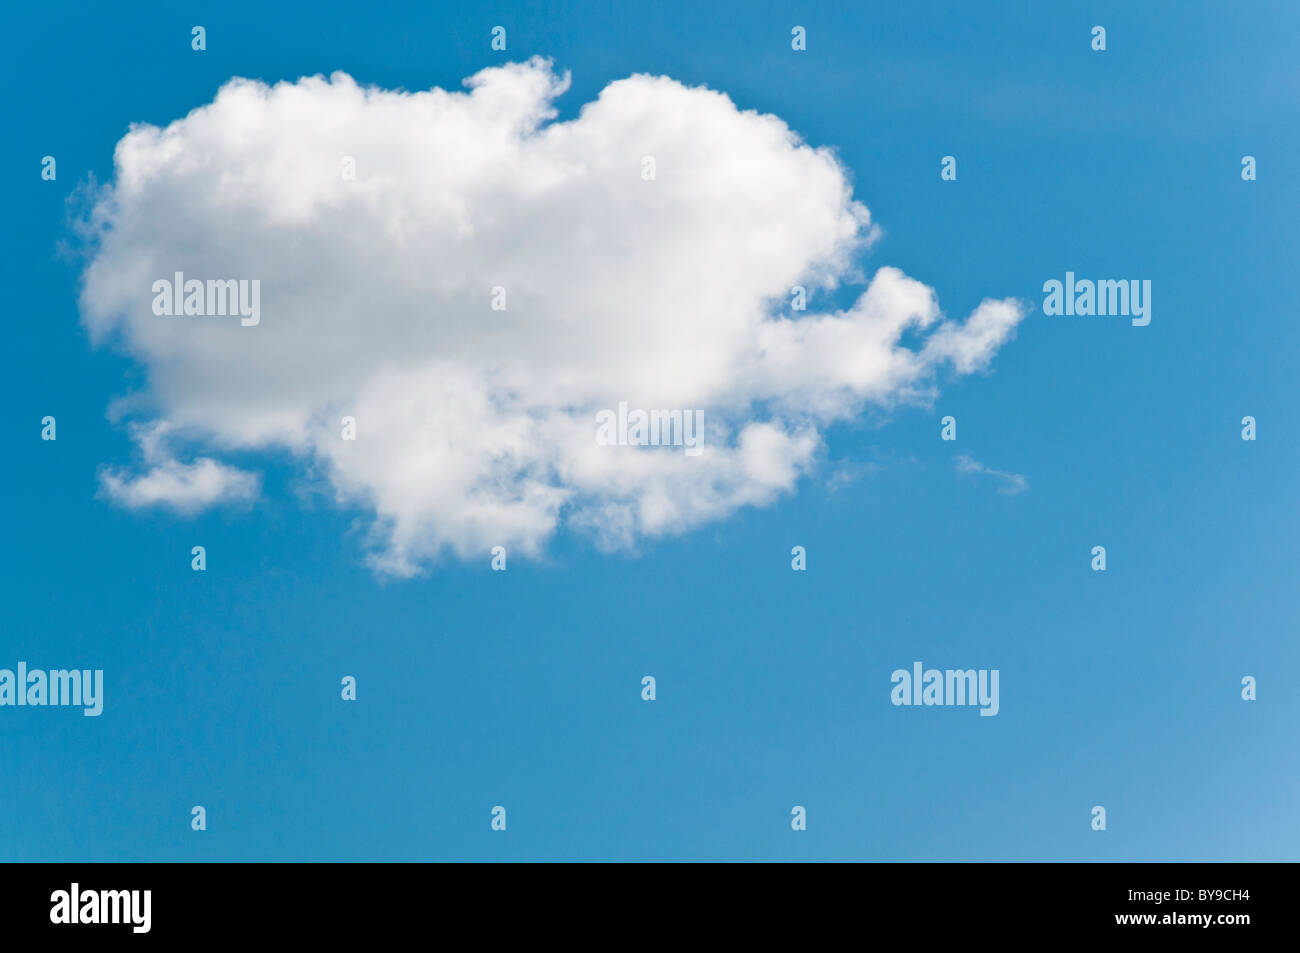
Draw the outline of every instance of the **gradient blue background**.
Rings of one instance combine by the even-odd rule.
[[[223,4],[23,5],[8,12],[1,57],[5,108],[4,346],[0,666],[104,668],[107,708],[97,720],[72,709],[0,708],[0,860],[428,859],[1298,859],[1297,614],[1297,189],[1300,14],[1292,3],[552,4],[529,13],[507,4]],[[275,81],[339,69],[383,87],[452,87],[482,67],[535,54],[573,72],[561,119],[613,80],[641,70],[727,91],[740,107],[776,113],[814,144],[835,146],[885,235],[863,265],[895,265],[935,288],[948,314],[964,315],[984,297],[1021,296],[1034,308],[989,375],[943,383],[938,405],[831,431],[823,473],[776,505],[613,558],[562,532],[544,565],[512,559],[508,573],[448,562],[418,580],[381,583],[362,564],[361,519],[306,490],[288,461],[267,456],[264,500],[191,518],[120,510],[95,497],[97,467],[131,460],[127,434],[104,417],[109,399],[140,383],[140,370],[120,355],[90,349],[76,310],[79,272],[64,204],[79,182],[111,179],[113,146],[134,120],[163,124],[208,101],[233,74]],[[918,659],[932,666],[1001,669],[1001,713],[891,707],[889,673]],[[1153,322],[1043,317],[1041,284],[1065,273],[1153,280]],[[1016,497],[953,470],[958,452],[1027,477],[1031,488]],[[842,464],[878,464],[855,483],[832,491],[824,478]],[[959,418],[958,443],[938,440],[943,414]],[[1089,549],[1107,546],[1109,572],[1090,572]],[[508,27],[507,55],[488,49],[494,24]],[[359,701],[339,700],[342,675],[358,676]],[[1108,27],[1109,51],[1090,51],[1091,25]],[[939,181],[942,155],[958,157],[958,182]],[[494,804],[510,811],[506,834],[488,829]],[[43,415],[58,417],[58,442],[38,439]],[[792,25],[808,28],[808,52],[789,50]],[[208,572],[189,570],[193,544],[207,546]],[[1242,155],[1258,157],[1259,181],[1240,180]],[[1242,675],[1259,679],[1259,701],[1240,700]],[[190,51],[191,25],[207,27],[208,51]],[[808,807],[808,831],[790,831],[793,804]],[[789,569],[794,544],[808,547],[808,572]],[[1109,809],[1106,833],[1089,829],[1094,803]],[[209,830],[190,831],[193,804],[206,805]],[[1239,438],[1244,414],[1259,419],[1258,442]],[[639,699],[645,673],[658,677],[658,701]],[[58,157],[58,181],[40,180],[44,154]]]

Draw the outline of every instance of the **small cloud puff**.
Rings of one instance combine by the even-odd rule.
[[[1018,494],[1028,489],[1028,479],[1020,474],[994,469],[967,455],[959,455],[956,459],[956,471],[960,474],[972,474],[993,477],[999,482],[998,492],[1009,495]]]

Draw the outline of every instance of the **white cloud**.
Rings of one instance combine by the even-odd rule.
[[[968,455],[959,455],[955,461],[956,471],[960,474],[989,476],[995,478],[1000,484],[998,492],[1009,495],[1014,495],[1024,491],[1028,488],[1028,481],[1026,477],[1020,474],[994,469]]]
[[[95,342],[114,341],[147,366],[155,463],[141,479],[109,471],[104,487],[124,502],[201,504],[256,493],[253,477],[204,457],[186,466],[165,449],[181,439],[211,455],[245,449],[286,450],[326,480],[340,500],[362,504],[375,515],[372,561],[385,571],[409,575],[445,551],[479,559],[495,544],[536,554],[562,521],[588,532],[605,547],[683,530],[789,493],[816,464],[825,425],[879,407],[932,399],[939,367],[963,374],[986,366],[1026,312],[1016,301],[985,301],[964,324],[944,320],[932,290],[892,268],[881,268],[852,307],[836,313],[787,313],[792,285],[825,291],[858,278],[856,261],[874,231],[866,208],[852,198],[849,176],[830,151],[807,146],[777,117],[738,110],[724,94],[640,75],[612,83],[572,121],[554,123],[553,101],[568,85],[543,61],[485,70],[468,80],[469,92],[402,92],[360,87],[344,73],[274,85],[232,79],[211,102],[164,129],[138,124],[117,144],[115,178],[87,217],[93,240],[82,296],[83,319]],[[703,454],[596,444],[594,414],[623,400],[635,408],[703,409],[707,440]],[[238,318],[154,315],[152,283],[176,272],[191,278],[261,280],[261,324],[242,328]],[[357,441],[340,440],[340,416],[357,418]],[[490,309],[492,287],[507,288],[507,311]],[[356,181],[340,175],[344,156],[356,157]],[[643,156],[655,157],[656,179],[641,179]]]
[[[130,508],[161,506],[192,514],[213,504],[254,500],[259,494],[261,480],[258,476],[205,457],[188,464],[179,462],[167,452],[164,442],[169,428],[166,423],[158,422],[152,425],[133,427],[133,435],[141,450],[146,470],[138,477],[108,467],[100,472],[102,490],[117,502]]]

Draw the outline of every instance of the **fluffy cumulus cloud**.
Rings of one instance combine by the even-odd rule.
[[[108,466],[102,476],[104,492],[128,505],[200,506],[257,495],[258,477],[218,459],[248,449],[284,453],[343,502],[374,514],[369,557],[381,571],[410,575],[445,553],[476,559],[496,545],[536,554],[563,522],[610,548],[690,528],[789,493],[818,462],[826,425],[878,408],[931,398],[939,372],[966,374],[985,367],[1025,314],[1014,300],[987,300],[961,322],[945,319],[930,288],[892,268],[880,268],[848,309],[816,314],[825,291],[852,280],[874,226],[833,152],[806,144],[778,117],[740,110],[723,94],[644,74],[611,83],[571,121],[555,122],[554,102],[568,84],[544,61],[485,70],[466,81],[467,91],[404,92],[363,87],[343,73],[273,85],[232,79],[212,101],[165,128],[135,125],[116,147],[114,181],[98,191],[86,223],[90,243],[81,304],[91,339],[123,348],[147,369],[147,388],[130,398],[141,455],[133,471]],[[704,450],[601,444],[596,415],[621,403],[632,409],[702,410]],[[155,282],[179,273],[190,279],[258,279],[260,318],[155,314]],[[809,288],[809,310],[791,310],[791,288]],[[340,437],[345,415],[356,420],[356,440]],[[504,310],[493,310],[494,289],[504,289]]]
[[[112,498],[126,506],[136,508],[164,505],[182,512],[196,512],[217,503],[254,500],[258,494],[261,482],[258,476],[209,458],[199,458],[187,463],[177,460],[164,445],[169,427],[166,421],[160,420],[148,425],[132,427],[133,434],[147,468],[143,474],[136,476],[107,467],[99,474],[103,490]]]

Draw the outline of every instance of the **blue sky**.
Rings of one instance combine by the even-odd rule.
[[[0,707],[0,856],[13,860],[832,859],[935,860],[1283,860],[1297,857],[1297,585],[1295,366],[1300,339],[1291,304],[1297,245],[1295,10],[1287,5],[1130,4],[555,6],[547,13],[474,5],[229,5],[137,5],[129,13],[56,4],[15,12],[4,45],[10,147],[2,153],[11,222],[1,263],[11,318],[4,400],[8,413],[0,666],[103,668],[105,712]],[[778,115],[811,144],[833,147],[884,235],[860,261],[867,275],[888,264],[936,289],[946,313],[965,316],[986,297],[1019,297],[1030,312],[984,374],[938,377],[939,399],[829,426],[823,464],[777,501],[611,555],[563,526],[540,559],[512,558],[507,573],[449,556],[409,580],[382,577],[365,564],[364,511],[302,490],[302,470],[284,453],[256,456],[264,487],[258,501],[188,515],[118,507],[97,491],[100,467],[132,457],[127,432],[105,416],[110,401],[142,380],[139,362],[111,347],[92,347],[78,311],[80,272],[65,202],[81,183],[113,179],[112,150],[131,122],[167,123],[208,102],[232,75],[275,81],[337,70],[385,88],[447,88],[504,58],[487,45],[496,23],[509,29],[509,61],[543,54],[573,77],[557,106],[566,120],[610,82],[643,71],[726,92],[739,107]],[[890,706],[890,672],[913,663],[1001,671],[1001,712]],[[1152,280],[1153,321],[1044,316],[1041,284],[1065,274]],[[955,469],[960,453],[1028,480],[1021,494]],[[958,181],[939,181],[941,156],[958,157]],[[340,676],[358,678],[358,701],[339,700]],[[791,546],[808,548],[808,572],[790,571]],[[939,440],[941,416],[959,419],[957,442]],[[189,50],[193,24],[207,26],[208,51]],[[207,807],[208,831],[190,830],[190,806]],[[1089,571],[1092,546],[1107,547],[1108,571]],[[792,25],[808,28],[808,51],[789,49]],[[1089,49],[1092,25],[1108,28],[1107,52]],[[491,807],[508,808],[507,832],[489,830]],[[58,180],[40,180],[40,157],[57,156]],[[808,830],[791,831],[791,806],[807,806]],[[1259,701],[1240,699],[1242,676],[1258,678]],[[58,441],[39,440],[44,415],[57,416]],[[1259,180],[1241,181],[1240,160],[1257,156]],[[208,571],[190,571],[194,544],[207,547]],[[1245,414],[1258,418],[1258,441],[1239,439]],[[1089,810],[1105,805],[1109,829],[1091,831]],[[658,699],[640,700],[644,674],[657,677]]]

